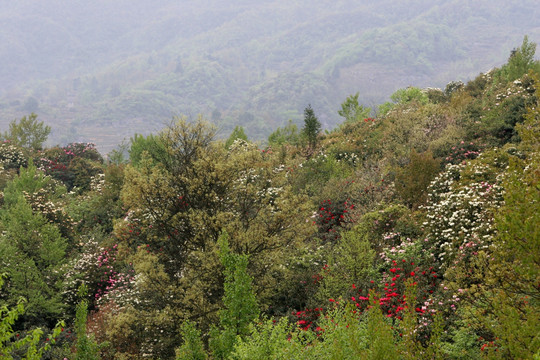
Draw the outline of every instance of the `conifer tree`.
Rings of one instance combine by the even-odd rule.
[[[309,106],[304,109],[304,126],[302,131],[305,137],[307,138],[308,144],[313,149],[317,144],[317,139],[319,134],[321,130],[321,124],[315,115],[311,105],[307,105]]]

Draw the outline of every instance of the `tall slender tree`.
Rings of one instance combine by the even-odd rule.
[[[304,109],[304,126],[302,130],[303,134],[307,138],[308,144],[313,149],[317,144],[318,136],[321,130],[321,124],[315,115],[311,105],[307,105],[309,106]]]

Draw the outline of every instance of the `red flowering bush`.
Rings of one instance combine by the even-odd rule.
[[[319,236],[325,241],[336,241],[339,237],[339,229],[351,221],[349,213],[354,208],[354,204],[348,199],[342,202],[328,199],[322,202],[315,216],[315,223],[318,228]]]

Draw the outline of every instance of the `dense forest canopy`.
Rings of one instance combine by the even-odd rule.
[[[248,136],[255,140],[264,140],[276,128],[286,125],[290,119],[300,127],[305,106],[311,102],[324,129],[332,129],[341,122],[337,112],[344,98],[358,91],[360,104],[371,108],[384,101],[398,88],[431,86],[443,88],[451,80],[469,81],[480,72],[504,63],[510,50],[527,34],[533,42],[540,42],[537,20],[540,16],[537,1],[469,0],[352,1],[275,1],[245,0],[232,2],[223,0],[193,1],[65,1],[52,0],[45,3],[23,0],[0,4],[0,108],[0,124],[7,128],[8,122],[34,112],[52,129],[48,145],[93,141],[104,154],[135,133],[147,134],[158,131],[174,116],[194,117],[200,113],[217,126],[218,136],[224,138],[238,125],[243,126]]]
[[[12,121],[0,136],[0,355],[8,359],[382,359],[530,359],[540,357],[540,305],[540,184],[540,61],[535,59],[536,44],[525,37],[504,64],[466,82],[452,81],[443,89],[410,87],[396,90],[388,101],[371,110],[360,103],[358,93],[342,99],[339,127],[323,132],[316,97],[304,109],[302,122],[274,128],[264,147],[251,140],[244,128],[238,124],[225,141],[217,138],[218,129],[204,118],[177,117],[164,129],[148,135],[133,134],[128,144],[103,157],[92,143],[46,146],[51,129],[34,113]]]

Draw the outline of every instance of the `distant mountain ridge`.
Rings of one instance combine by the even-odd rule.
[[[525,34],[534,42],[540,42],[540,11],[535,0],[525,0],[520,2],[451,0],[371,1],[262,1],[248,0],[229,2],[219,0],[150,2],[141,0],[51,1],[44,2],[24,1],[0,4],[0,76],[3,86],[0,90],[0,126],[5,130],[8,122],[34,111],[53,128],[51,142],[93,141],[105,152],[136,132],[145,133],[157,130],[177,115],[195,116],[200,112],[216,124],[225,136],[237,125],[243,125],[250,138],[265,139],[270,132],[290,119],[299,123],[304,107],[310,103],[327,129],[342,121],[337,114],[340,104],[349,94],[360,92],[360,100],[369,107],[380,103],[401,86],[443,86],[451,80],[466,80],[506,61],[512,48],[519,46]]]

